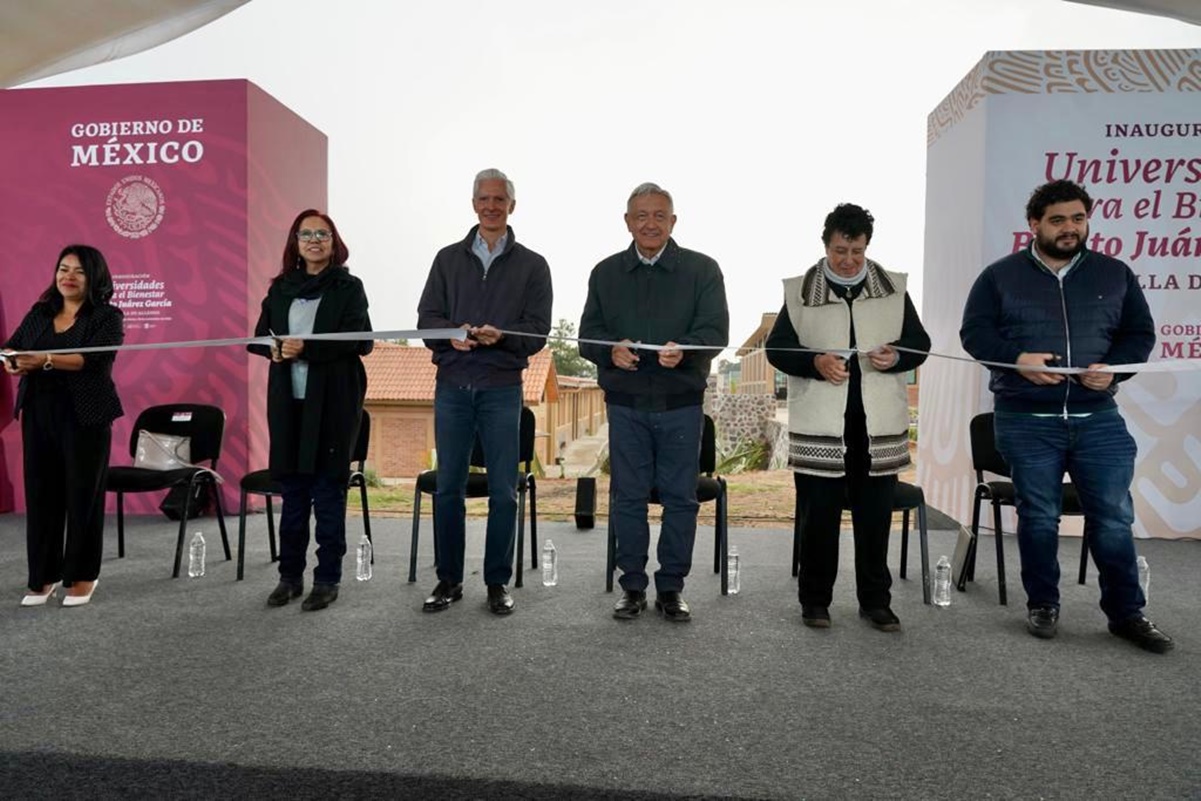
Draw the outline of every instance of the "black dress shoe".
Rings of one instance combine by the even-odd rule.
[[[1056,636],[1059,611],[1057,607],[1046,605],[1028,608],[1027,629],[1033,636],[1044,639],[1050,639]]]
[[[273,607],[279,607],[287,604],[292,600],[299,597],[303,594],[303,583],[294,583],[281,580],[267,598],[267,605]]]
[[[331,584],[315,583],[310,593],[302,603],[302,611],[316,611],[325,608],[335,601],[338,596],[339,588],[337,584]]]
[[[630,591],[626,590],[614,606],[613,617],[620,620],[629,620],[636,619],[647,608],[646,591]]]
[[[426,598],[422,608],[424,612],[436,612],[444,610],[453,602],[461,599],[463,594],[462,583],[452,584],[446,581],[439,581],[430,596]]]
[[[1158,630],[1156,626],[1144,617],[1140,615],[1122,621],[1109,623],[1108,628],[1112,634],[1132,642],[1145,650],[1156,653],[1166,653],[1174,648],[1174,642],[1171,637]]]
[[[900,630],[901,624],[898,617],[887,607],[868,609],[860,608],[859,612],[859,616],[867,621],[875,628],[881,631],[890,632],[894,632]]]
[[[667,591],[656,594],[655,608],[666,619],[673,622],[688,622],[691,618],[691,613],[687,602],[682,599],[680,591]]]
[[[802,621],[804,625],[814,628],[829,628],[831,625],[830,615],[827,607],[802,604]]]
[[[507,615],[513,612],[514,608],[514,601],[508,590],[506,585],[487,585],[488,607],[490,612],[496,615]]]

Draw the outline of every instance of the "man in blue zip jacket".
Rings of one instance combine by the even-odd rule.
[[[523,373],[529,357],[542,349],[551,326],[552,284],[547,260],[517,242],[507,219],[516,207],[514,184],[498,169],[482,170],[474,180],[472,204],[479,221],[463,240],[442,249],[434,259],[418,308],[419,328],[461,328],[467,331],[467,340],[427,340],[437,370],[434,408],[437,457],[437,490],[434,503],[439,582],[424,603],[423,612],[440,612],[462,597],[465,553],[465,495],[471,454],[478,433],[485,457],[489,499],[483,572],[490,612],[501,616],[512,612],[514,605],[507,586],[512,574],[517,512],[516,485],[519,456]]]
[[[1035,189],[1025,210],[1033,239],[1029,247],[991,264],[979,275],[968,297],[960,332],[963,348],[977,360],[1018,365],[1019,369],[991,367],[990,388],[994,394],[996,446],[1010,468],[1017,501],[1019,548],[1028,609],[1027,628],[1037,638],[1055,637],[1059,615],[1058,529],[1064,471],[1072,477],[1084,514],[1087,543],[1100,573],[1101,605],[1111,632],[1151,652],[1165,653],[1174,642],[1142,615],[1146,600],[1139,584],[1132,530],[1134,515],[1130,491],[1137,448],[1114,401],[1118,383],[1131,375],[1100,371],[1105,365],[1145,362],[1155,343],[1154,321],[1135,275],[1125,263],[1086,249],[1092,200],[1083,187],[1061,179]],[[1082,367],[1087,371],[1072,376],[1039,369],[1048,366]]]

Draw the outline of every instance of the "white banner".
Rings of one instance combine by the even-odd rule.
[[[1139,448],[1133,491],[1136,508],[1136,537],[1201,537],[1201,371],[1186,368],[1179,360],[1201,361],[1201,86],[1195,78],[1201,68],[1201,50],[990,53],[931,116],[923,317],[938,352],[958,348],[958,328],[966,292],[983,266],[1028,244],[1030,231],[1023,210],[1033,188],[1062,177],[1084,184],[1094,199],[1088,247],[1125,261],[1138,275],[1156,322],[1158,340],[1147,369],[1122,384],[1117,399]],[[962,520],[969,519],[974,476],[971,472],[967,422],[976,412],[992,408],[985,369],[932,359],[923,367],[920,392],[919,477],[931,502]]]

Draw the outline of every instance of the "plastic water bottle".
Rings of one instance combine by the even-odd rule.
[[[728,547],[727,562],[728,584],[728,593],[732,595],[740,593],[740,555],[736,546],[732,545]]]
[[[373,555],[372,544],[365,532],[361,537],[357,548],[356,567],[356,579],[359,581],[366,581],[371,580],[373,576],[372,557]]]
[[[557,551],[552,541],[548,538],[545,542],[542,551],[542,585],[548,587],[557,585],[558,578],[557,559]]]
[[[942,555],[937,564],[935,570],[933,604],[940,607],[948,607],[952,601],[950,593],[952,572],[950,561],[946,555]]]
[[[1138,581],[1144,595],[1144,599],[1149,601],[1149,587],[1150,575],[1149,566],[1145,557],[1140,554],[1137,558]]]
[[[193,535],[190,544],[189,551],[188,574],[190,578],[196,578],[205,576],[206,544],[203,535],[200,531],[196,531]]]

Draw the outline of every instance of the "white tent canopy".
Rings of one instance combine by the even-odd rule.
[[[140,52],[176,38],[200,27],[244,4],[248,0],[101,0],[94,2],[75,0],[0,0],[0,87],[8,87]],[[1201,0],[1067,0],[1128,11],[1159,15],[1201,25]]]
[[[1201,25],[1201,0],[1068,0],[1075,2],[1134,12],[1170,17],[1186,22]]]
[[[188,33],[244,4],[248,0],[105,0],[101,2],[81,2],[77,0],[0,0],[0,29],[3,45],[0,49],[0,87],[10,87],[41,78],[138,53]]]

